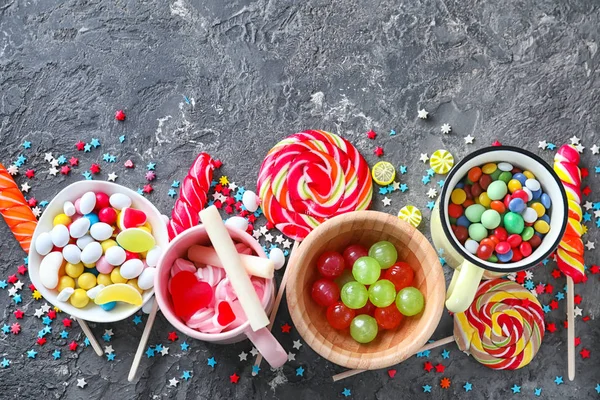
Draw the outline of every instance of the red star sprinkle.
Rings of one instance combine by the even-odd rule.
[[[583,348],[580,352],[582,359],[590,358],[590,351],[587,349]]]
[[[15,335],[19,334],[20,330],[21,332],[21,328],[19,324],[19,323],[16,322],[11,325],[11,333],[13,333]]]
[[[552,276],[556,279],[560,278],[561,274],[560,270],[556,269],[554,269],[551,274],[552,274]]]
[[[384,153],[383,147],[377,146],[374,151],[374,153],[377,157],[381,157]]]
[[[282,333],[290,333],[292,326],[287,323],[285,323],[285,324],[281,326],[281,329]]]
[[[71,157],[69,161],[70,165],[73,166],[78,166],[79,161],[78,158],[74,157]]]
[[[35,286],[32,284],[31,284],[27,287],[29,287],[30,291],[32,291],[32,292],[36,290]]]
[[[17,282],[18,280],[17,275],[15,274],[10,276],[9,276],[7,280],[8,282],[9,283],[13,284]]]
[[[235,203],[235,199],[231,197],[229,197],[226,199],[226,203],[229,205],[233,205]]]
[[[69,345],[69,349],[72,351],[76,351],[76,350],[78,346],[78,344],[74,341],[72,341]]]
[[[387,371],[390,378],[394,378],[397,372],[395,369],[391,369]]]
[[[213,163],[216,169],[219,169],[222,165],[223,163],[218,159],[217,159],[213,161]]]
[[[431,372],[433,369],[434,368],[432,364],[430,364],[432,363],[428,361],[424,363],[424,370],[427,372]]]
[[[265,225],[268,230],[271,230],[275,228],[275,226],[272,222],[268,221],[266,225]]]
[[[583,178],[587,177],[589,174],[589,172],[587,168],[580,168],[581,176]]]
[[[37,205],[37,201],[34,197],[27,199],[27,202],[30,208],[31,207],[35,207]]]
[[[64,175],[68,175],[71,169],[69,168],[71,167],[64,165],[66,166],[61,167],[60,173]]]
[[[592,191],[589,186],[586,186],[582,191],[582,192],[585,196],[589,196],[590,195]]]
[[[592,267],[590,269],[591,273],[594,274],[598,274],[600,271],[600,267],[597,265],[592,265]]]
[[[556,332],[557,329],[555,323],[547,323],[546,326],[546,330],[552,333]]]
[[[66,327],[71,327],[72,324],[72,320],[69,318],[65,318],[62,320],[62,324]]]
[[[545,291],[545,293],[550,294],[553,292],[553,285],[549,284],[546,284]]]
[[[222,207],[222,202],[220,200],[216,200],[213,204],[216,208],[221,209]]]
[[[500,142],[497,140],[493,142],[492,145],[493,146],[497,147],[498,146],[502,146],[501,142]]]
[[[564,320],[566,321],[563,321],[563,325],[565,329],[568,329],[568,320]]]
[[[367,134],[368,138],[372,140],[376,138],[377,134],[372,130],[370,130]]]
[[[149,194],[153,191],[153,187],[149,184],[145,185],[144,184],[143,191],[143,192]]]
[[[574,297],[574,303],[578,305],[581,304],[582,298],[580,295],[576,294]]]
[[[123,110],[117,110],[115,114],[115,119],[119,121],[124,121],[126,119],[126,115]]]
[[[226,187],[222,189],[222,193],[226,196],[229,196],[231,192],[231,189],[230,189]]]
[[[128,160],[124,163],[124,167],[129,168],[134,168],[134,163],[130,160]]]
[[[27,178],[31,179],[34,178],[35,175],[35,171],[31,169],[28,169],[25,174]]]
[[[53,309],[52,309],[48,311],[47,316],[52,320],[54,320],[56,317],[56,311]]]
[[[76,147],[78,151],[83,151],[85,147],[85,143],[81,141],[79,141],[75,144],[75,148]]]
[[[27,271],[27,267],[23,264],[18,267],[18,273],[22,275],[24,275]]]
[[[521,272],[517,272],[515,280],[517,283],[522,284],[525,282],[526,276],[525,272],[523,271],[519,271]]]
[[[229,205],[227,205],[224,209],[227,214],[229,214],[233,213],[233,208]]]
[[[552,300],[549,304],[552,310],[558,309],[559,305],[558,301],[554,300]]]
[[[535,289],[537,294],[541,294],[544,293],[545,289],[545,285],[541,283],[537,285]]]
[[[94,163],[90,166],[89,171],[93,174],[98,174],[101,170],[100,164]]]
[[[445,370],[445,366],[439,363],[435,366],[435,368],[436,372],[441,373],[443,373]]]
[[[574,339],[575,347],[577,347],[581,342],[581,341],[580,337],[575,337]]]
[[[168,340],[170,340],[172,342],[176,341],[178,338],[178,337],[175,331],[173,331],[168,333]]]
[[[239,380],[240,377],[235,373],[228,378],[230,378],[230,382],[234,384],[237,384]]]
[[[250,223],[254,223],[256,220],[256,216],[255,218],[254,214],[250,214],[249,216],[248,214],[248,220]]]
[[[22,319],[24,315],[24,312],[21,310],[18,309],[14,311],[15,318],[18,319]]]
[[[218,193],[222,192],[223,186],[222,184],[217,184],[216,186],[215,184],[214,191],[216,192],[220,192]]]
[[[46,342],[47,341],[46,338],[38,338],[37,340],[37,344],[41,346],[43,346]]]
[[[588,316],[584,316],[582,319],[582,321],[586,322],[590,320],[590,317]]]

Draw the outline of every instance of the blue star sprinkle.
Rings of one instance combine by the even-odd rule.
[[[540,388],[535,388],[534,391],[534,395],[537,396],[541,396],[542,389]]]
[[[156,164],[151,162],[146,165],[148,171],[149,170],[155,170],[155,168]]]
[[[106,342],[110,342],[111,338],[112,337],[108,334],[104,334],[102,337],[102,339]]]
[[[88,338],[87,337],[84,339],[84,343],[85,347],[91,346],[90,345],[90,343]]]
[[[43,208],[47,206],[49,203],[50,202],[43,200],[45,201],[41,201],[39,204],[39,206]]]
[[[69,334],[67,331],[64,330],[60,332],[60,336],[63,340],[64,339],[68,338]]]
[[[431,393],[432,386],[428,385],[424,385],[423,387],[422,385],[423,392],[427,393]]]
[[[64,155],[62,155],[57,159],[57,163],[58,161],[59,165],[61,165],[65,164],[67,161],[67,160]]]
[[[344,397],[348,397],[351,396],[351,390],[347,388],[344,388],[342,392],[342,394]]]
[[[426,175],[422,177],[422,183],[426,185],[427,184],[429,184],[431,180],[431,177]]]
[[[133,321],[135,325],[141,324],[142,320],[141,316],[137,315],[135,317],[134,315]]]
[[[173,181],[171,185],[172,188],[179,188],[180,184],[180,181]]]
[[[22,302],[22,299],[20,294],[15,294],[17,295],[13,296],[13,300],[15,304],[18,304]]]
[[[387,194],[388,190],[387,191],[387,187],[380,187],[379,190],[379,194]]]
[[[563,300],[565,296],[564,297],[564,293],[560,292],[557,292],[555,296],[557,300]]]
[[[117,158],[115,157],[117,156],[111,155],[109,158],[109,162],[111,163],[115,163]]]
[[[237,201],[242,201],[243,196],[244,195],[238,192],[234,197],[236,200]]]
[[[428,176],[431,177],[433,177],[435,175],[435,171],[434,170],[430,168],[431,169],[429,169],[426,171]]]
[[[17,163],[21,164],[19,166],[23,164],[27,161],[27,158],[25,156],[21,155],[19,155],[17,160]]]
[[[548,143],[547,145],[547,149],[552,150],[554,150],[556,147],[556,145],[552,143]]]
[[[30,149],[31,147],[31,142],[27,141],[26,141],[21,145],[26,149]]]
[[[442,353],[442,358],[445,359],[449,359],[450,357],[450,351],[446,350],[445,348]]]
[[[595,168],[595,172],[596,174],[600,173],[600,166],[596,166]]]
[[[5,358],[4,357],[1,363],[0,361],[0,366],[4,367],[2,368],[8,368],[6,367],[10,366],[11,361]]]
[[[557,385],[559,385],[563,383],[563,377],[561,376],[557,376],[554,381]]]
[[[513,393],[513,394],[520,393],[521,389],[521,387],[515,384],[514,384],[512,388],[511,389]]]
[[[389,135],[391,136],[395,136],[396,135],[396,131],[392,129],[393,130],[391,130]]]
[[[260,372],[261,368],[259,366],[255,365],[253,365],[252,368],[252,375],[256,375]]]
[[[47,326],[43,329],[44,335],[47,334],[51,333],[52,332],[52,328],[49,326]]]
[[[584,213],[582,217],[583,217],[583,222],[590,222],[591,220],[591,214],[589,212],[585,212],[587,213]]]
[[[399,165],[399,170],[401,174],[406,174],[407,172],[407,167],[403,165],[401,165],[400,167]]]
[[[100,141],[98,139],[94,138],[93,137],[90,143],[92,147],[96,148],[100,146]]]
[[[148,347],[147,351],[144,353],[146,354],[148,358],[154,357],[154,350],[150,347]]]
[[[183,373],[181,377],[181,379],[185,379],[186,381],[190,379],[191,377],[191,372],[189,371],[183,371]]]
[[[30,358],[35,359],[37,354],[39,354],[34,350],[33,349],[27,352],[27,357]]]
[[[403,193],[407,191],[408,190],[408,186],[405,184],[401,184],[400,187],[401,192]]]
[[[552,310],[551,309],[549,305],[543,305],[542,308],[544,312],[544,313],[548,313]]]
[[[90,152],[91,150],[91,145],[89,144],[85,144],[84,147],[84,153]]]
[[[169,189],[168,193],[168,197],[169,196],[172,198],[174,198],[176,195],[177,194],[175,190],[173,189]]]
[[[296,369],[296,376],[303,376],[304,370],[302,366],[301,366]]]
[[[593,210],[600,210],[600,202],[597,202],[593,203],[593,207],[592,205]]]
[[[92,174],[88,171],[84,171],[82,174],[86,180],[92,180],[93,178],[92,179]]]
[[[416,355],[417,358],[428,357],[429,357],[430,353],[430,350],[425,350],[427,351],[418,352]]]
[[[207,360],[207,364],[213,368],[214,368],[217,363],[214,358],[215,357],[212,357]]]
[[[104,155],[103,153],[103,161],[104,161],[108,162],[110,159],[110,155],[109,153],[105,153]]]
[[[163,350],[163,348],[162,344],[157,344],[155,347],[155,352],[157,352],[157,353]]]
[[[600,218],[596,219],[596,226],[599,227],[600,227]]]
[[[435,202],[433,201],[429,201],[427,204],[427,208],[431,211],[435,206]]]
[[[120,143],[123,143],[125,141],[126,137],[125,135],[121,135],[119,138]]]
[[[110,361],[114,361],[115,357],[115,354],[114,353],[111,353],[106,355],[107,356],[107,360]]]
[[[180,346],[182,351],[187,351],[189,347],[189,345],[184,341]]]
[[[5,289],[8,285],[6,280],[1,280],[0,283],[0,287],[1,289]]]
[[[440,188],[442,188],[444,186],[445,180],[439,180],[437,183]]]
[[[596,391],[599,395],[600,393],[600,384],[597,384],[595,388]]]
[[[45,325],[50,325],[52,323],[52,319],[49,318],[51,317],[45,316],[42,319],[42,323]]]
[[[56,349],[52,354],[52,355],[55,361],[56,360],[61,358],[61,354],[60,350]]]
[[[472,390],[472,384],[468,382],[467,381],[463,387],[466,393],[467,392],[468,392]]]
[[[142,189],[140,188],[138,188],[137,191],[138,194],[142,196],[144,195],[144,193]]]

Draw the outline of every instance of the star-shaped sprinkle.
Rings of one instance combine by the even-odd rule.
[[[389,134],[390,136],[394,136],[396,135],[396,131],[392,129]]]
[[[56,349],[52,354],[52,355],[54,359],[55,360],[60,359],[61,355],[61,354],[60,350]]]
[[[173,181],[171,185],[172,188],[179,188],[180,184],[180,181]]]
[[[555,380],[553,381],[557,384],[555,385],[559,385],[563,383],[563,377],[561,376],[556,376]]]
[[[238,355],[240,361],[246,361],[247,359],[248,353],[247,353],[243,351]]]
[[[444,349],[442,353],[442,358],[445,359],[449,359],[450,355],[450,351],[449,351],[445,349]]]
[[[151,162],[146,165],[147,170],[155,170],[156,164],[152,162]]]
[[[373,130],[369,130],[371,131],[367,132],[367,137],[372,140],[376,138],[377,134]]]
[[[88,143],[87,142],[84,146],[84,153],[91,152],[92,145]]]
[[[425,109],[421,109],[419,110],[418,111],[418,118],[423,119],[423,120],[428,118],[428,114],[429,114]]]
[[[427,393],[431,393],[432,386],[428,385],[424,385],[423,387],[422,385],[423,392]]]
[[[589,149],[591,150],[593,155],[599,154],[600,152],[600,147],[599,147],[595,144]]]
[[[31,179],[35,177],[35,171],[32,169],[28,169],[25,174],[27,178]]]
[[[515,384],[514,384],[512,388],[511,389],[513,393],[513,394],[520,393],[521,389],[521,386],[519,386]]]
[[[150,194],[153,190],[153,187],[149,184],[145,184],[147,185],[144,185],[142,192],[143,190],[143,194],[144,193]]]
[[[537,396],[541,396],[542,390],[541,388],[535,388],[534,391],[534,395]]]
[[[188,345],[187,342],[183,341],[185,342],[181,343],[180,347],[182,351],[187,351],[189,347],[189,343]]]
[[[19,169],[16,165],[12,164],[14,165],[10,165],[7,170],[10,175],[12,176],[16,175],[19,171]]]
[[[288,362],[295,361],[295,354],[291,352],[288,352]]]
[[[77,379],[77,386],[80,388],[84,388],[87,384],[87,383],[84,378],[79,378],[81,379]]]
[[[580,351],[581,358],[583,359],[590,358],[590,351],[588,349],[584,348]]]
[[[53,167],[49,169],[48,173],[53,176],[56,176],[58,174],[59,170],[57,168]]]
[[[463,384],[463,387],[466,393],[467,392],[468,392],[472,390],[472,384],[468,382],[466,382],[464,386]]]
[[[176,378],[173,378],[169,380],[169,386],[172,387],[176,387],[179,382]]]
[[[234,384],[237,384],[240,378],[235,372],[234,374],[229,376],[230,382]]]
[[[30,141],[26,141],[21,145],[26,149],[30,149],[31,147],[31,143]]]
[[[437,373],[443,373],[445,370],[445,366],[439,363],[436,366],[435,364],[435,369]]]
[[[303,376],[304,370],[305,369],[301,366],[296,369],[296,376]]]
[[[26,182],[21,185],[21,191],[25,192],[27,193],[31,188],[31,186]]]
[[[97,174],[101,172],[101,168],[99,164],[95,163],[94,163],[90,166],[89,171],[93,174]]]
[[[344,397],[348,397],[351,396],[351,390],[347,388],[344,388],[342,392],[342,394]]]
[[[391,198],[390,200],[387,196],[382,199],[383,206],[387,206],[391,205]]]
[[[215,359],[213,358],[215,357],[212,357],[207,360],[207,365],[208,365],[213,368],[214,368],[217,363]]]
[[[466,145],[467,144],[473,144],[474,138],[474,137],[469,134],[468,136],[467,134],[467,136],[463,138]]]
[[[255,376],[260,372],[261,368],[257,365],[253,365],[252,368],[252,375]]]
[[[441,126],[441,132],[444,134],[448,134],[450,133],[452,129],[450,125],[446,123]]]
[[[111,173],[113,172],[109,173],[107,180],[112,182],[116,181],[116,180],[118,177],[116,173]]]
[[[539,141],[538,148],[543,149],[541,150],[545,150],[546,149],[548,145],[546,141],[547,140],[542,140],[544,141]]]
[[[570,140],[570,144],[575,145],[579,144],[580,142],[580,138],[576,136],[574,136],[569,139]]]
[[[71,169],[70,167],[65,165],[61,167],[60,172],[63,175],[68,175],[70,173]]]
[[[98,139],[94,138],[93,137],[90,143],[92,147],[96,148],[100,146],[100,141]]]
[[[374,153],[377,157],[381,157],[384,153],[383,147],[377,146],[374,151]]]
[[[428,155],[425,153],[421,153],[420,157],[420,161],[423,161],[421,162],[426,163],[429,159]]]
[[[156,173],[153,171],[147,171],[145,175],[145,179],[148,181],[153,181],[156,177]]]
[[[287,323],[285,323],[285,324],[281,326],[281,329],[282,333],[290,333],[292,326]]]
[[[588,240],[586,244],[585,243],[585,248],[586,246],[587,250],[590,250],[595,249],[595,243]]]
[[[64,339],[68,338],[69,334],[70,333],[64,330],[62,331],[61,331],[60,335],[62,339]]]
[[[27,352],[27,357],[30,358],[35,359],[37,354],[39,354],[33,349],[31,349],[31,350]]]
[[[595,388],[596,391],[599,395],[600,393],[600,384],[597,384]]]
[[[181,379],[185,379],[186,381],[190,379],[191,377],[191,371],[186,371],[188,370],[184,371],[183,371]]]
[[[126,135],[121,135],[119,138],[120,143],[123,143],[125,141],[126,137]]]
[[[585,148],[583,145],[579,144],[575,146],[576,150],[580,153],[584,153],[583,152]]]
[[[427,191],[427,196],[430,198],[434,198],[436,197],[438,193],[436,189],[434,188],[429,188],[428,193]]]

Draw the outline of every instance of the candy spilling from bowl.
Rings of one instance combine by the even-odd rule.
[[[73,202],[67,201],[62,205],[63,212],[54,216],[52,230],[38,234],[34,242],[35,251],[43,257],[39,269],[39,274],[42,285],[58,293],[57,298],[60,302],[68,302],[76,308],[86,308],[91,301],[106,311],[112,310],[118,302],[141,306],[144,292],[153,288],[156,266],[161,255],[161,249],[156,245],[151,226],[144,211],[132,207],[132,199],[124,193],[114,193],[110,196],[103,192],[88,191]]]

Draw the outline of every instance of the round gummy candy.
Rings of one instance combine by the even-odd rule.
[[[363,314],[355,317],[352,321],[350,327],[350,333],[353,339],[360,343],[368,343],[375,339],[377,335],[378,331],[378,325],[376,319],[368,315]]]
[[[524,222],[523,217],[519,214],[513,212],[509,212],[504,215],[504,226],[508,233],[517,234],[521,234],[524,228]]]
[[[476,241],[480,241],[486,237],[488,233],[486,228],[480,223],[474,223],[476,224],[471,224],[468,229],[469,237],[474,240]]]
[[[466,216],[470,222],[475,223],[480,222],[481,220],[482,214],[486,211],[485,207],[479,204],[473,204],[466,208],[465,213]]]
[[[359,282],[353,281],[354,282],[349,282],[344,285],[341,290],[341,299],[344,304],[348,307],[352,309],[359,309],[363,307],[367,304],[368,298],[368,292],[365,286]]]
[[[367,256],[359,258],[354,264],[352,269],[352,273],[355,279],[359,282],[365,285],[370,285],[376,282],[379,278],[381,272],[381,268],[379,262],[375,258]]]
[[[397,258],[397,251],[395,247],[391,242],[387,241],[379,241],[371,246],[369,250],[369,256],[375,259],[379,264],[382,269],[386,269],[392,266],[396,262]]]
[[[369,299],[376,307],[386,307],[393,303],[395,299],[396,295],[396,290],[394,284],[388,280],[383,279],[378,281],[369,287],[368,291]]]
[[[484,212],[481,217],[481,224],[486,228],[491,230],[496,228],[500,225],[501,221],[501,216],[496,210],[490,209]]]
[[[504,197],[507,193],[507,184],[503,181],[499,180],[493,182],[488,186],[487,193],[489,199],[494,200],[499,200],[504,198]]]
[[[408,287],[401,290],[398,294],[396,300],[396,305],[401,313],[406,316],[413,316],[419,313],[423,310],[424,304],[424,299],[422,294],[417,288],[413,287]]]

